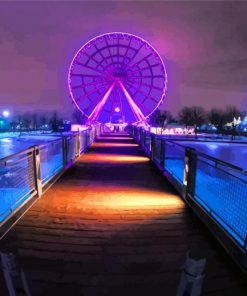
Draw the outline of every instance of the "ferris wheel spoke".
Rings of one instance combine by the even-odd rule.
[[[135,93],[133,93],[126,87],[127,90],[130,94],[132,98],[135,97],[139,90],[132,86],[129,86],[135,89]],[[147,114],[148,112],[149,114],[150,110],[149,111],[145,104],[143,104],[143,101],[141,102],[143,110],[145,110]],[[148,94],[146,94],[142,92],[145,97],[145,100],[147,95]]]
[[[94,57],[94,55],[92,56],[85,52],[85,55],[88,56],[88,60],[87,63],[91,60],[93,60],[98,66],[99,62],[100,61],[97,61]],[[97,65],[96,69],[98,67]],[[97,55],[97,52],[96,53]]]
[[[113,64],[114,62],[111,51],[110,50],[110,46],[106,37],[105,40],[109,54],[110,59],[111,58]]]
[[[123,62],[122,66],[120,70],[123,71],[124,69],[124,67],[126,67],[124,64],[125,59],[127,58],[127,54],[130,48],[131,40],[132,42],[132,38],[131,36],[128,44],[126,47],[126,50],[124,55],[123,56]]]
[[[84,78],[82,77],[95,78],[101,78],[102,80],[102,75],[87,74],[71,74],[72,77],[80,77]]]
[[[105,58],[102,53],[102,49],[99,49],[95,43],[94,46],[96,48],[96,52],[93,54],[93,58],[98,52],[101,56],[103,61]]]
[[[99,62],[98,66],[103,64],[101,63],[104,62],[108,65],[105,66],[110,65],[108,62],[106,57],[104,57],[104,55],[102,53],[103,48],[99,49],[95,43],[94,46],[96,48],[96,52],[92,55],[94,57],[98,52],[99,54],[102,58],[103,59]]]
[[[85,64],[78,62],[75,63],[83,67],[91,70],[97,72],[101,74],[102,77],[103,75],[104,77],[105,73],[97,69]]]
[[[93,122],[98,118],[99,114],[103,108],[113,89],[116,83],[116,81],[114,81],[114,82],[105,93],[103,97],[98,103],[95,107],[91,114],[88,117],[88,122],[89,124]]]
[[[164,78],[164,76],[162,75],[144,75],[140,76],[133,76],[133,78]]]
[[[133,70],[129,73],[133,74],[131,73],[136,73],[140,72],[140,73],[145,70],[147,70],[151,68],[158,67],[156,66],[160,66],[160,65],[158,62],[157,64],[151,65],[143,68],[139,68],[139,69],[133,71]]]
[[[147,93],[145,93],[141,90],[139,89],[141,88],[137,88],[133,86],[130,86],[136,90],[136,93],[135,94],[139,92],[140,93],[144,95],[144,100],[141,102],[143,103],[148,99],[149,99],[153,101],[156,103],[157,103],[157,101],[154,97],[150,96],[150,91]]]
[[[135,53],[128,63],[124,69],[124,71],[128,71],[127,70],[138,54],[142,48],[144,44],[141,44],[141,45],[138,49],[137,48]],[[129,46],[128,50],[130,48]]]
[[[72,89],[76,89],[83,88],[94,85],[101,84],[99,83],[106,81],[104,80],[100,80],[102,81],[97,81],[91,82],[84,84],[73,86],[72,85]]]
[[[147,84],[142,82],[141,85],[148,87],[151,89],[154,89],[163,91],[164,88],[159,87],[152,85]]]
[[[133,112],[137,117],[139,121],[141,121],[145,124],[147,124],[146,119],[142,112],[135,102],[132,98],[131,96],[120,80],[118,81],[120,82],[118,82],[122,89],[131,108]]]
[[[149,54],[141,59],[139,61],[132,65],[129,63],[128,67],[124,70],[127,71],[138,65],[143,61],[147,59],[151,56],[152,56],[152,53]]]
[[[82,96],[77,99],[76,100],[77,103],[82,100],[82,99],[87,98],[92,102],[90,98],[90,96],[97,92],[101,89],[106,87],[106,83],[105,85],[102,85],[97,88],[96,88],[90,92],[88,93],[86,93]]]

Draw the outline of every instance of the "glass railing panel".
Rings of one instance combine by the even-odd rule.
[[[2,222],[6,217],[26,200],[35,190],[34,168],[32,151],[27,153],[11,157],[6,160],[0,160],[0,222]]]
[[[183,183],[184,171],[184,166],[185,148],[173,142],[166,141],[165,146],[165,168],[169,173],[173,175],[178,182],[182,184]]]
[[[41,177],[41,181],[43,185],[47,182],[57,173],[63,168],[63,150],[62,139],[61,139],[46,144],[41,146],[40,149],[40,159]]]
[[[242,174],[229,166],[220,164],[216,161],[213,163],[202,157],[198,157],[197,162],[197,167],[195,179],[195,192],[194,197],[201,205],[228,233],[242,245],[243,245],[247,235],[247,188],[246,175]]]
[[[154,136],[153,153],[153,159],[155,163],[160,165],[164,156],[161,155],[162,151],[161,152],[162,148],[162,141],[163,141],[161,137],[157,136]]]

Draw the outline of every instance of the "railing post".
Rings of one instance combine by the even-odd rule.
[[[90,146],[91,146],[93,141],[94,135],[94,129],[92,126],[90,129]]]
[[[150,150],[150,147],[147,146],[147,141],[148,137],[147,132],[143,127],[144,139],[144,148],[146,152],[146,154],[148,154],[148,150]]]
[[[185,198],[189,197],[187,196],[193,197],[195,192],[195,185],[196,179],[195,181],[196,175],[196,171],[197,157],[195,149],[188,147],[186,147],[185,154],[184,167],[184,171],[183,190],[183,197]]]
[[[139,144],[139,137],[138,139],[139,130],[137,126],[135,126],[135,139],[138,144]]]
[[[140,130],[140,145],[142,149],[145,149],[145,136],[144,131],[141,127]]]
[[[68,150],[67,139],[65,135],[62,139],[63,151],[63,160],[64,168],[66,168],[68,161]]]
[[[155,147],[155,134],[151,133],[151,160],[154,161]]]
[[[160,155],[161,153],[160,158],[160,164],[162,167],[162,168],[164,172],[165,162],[165,139],[162,139],[162,136],[160,139],[161,143],[160,146],[161,144]]]
[[[90,129],[88,126],[88,129],[86,131],[86,148],[88,148],[90,144]]]
[[[40,159],[40,148],[37,146],[35,146],[33,152],[33,157],[34,171],[35,185],[37,192],[38,196],[40,197],[42,194],[42,187],[41,176]]]
[[[78,136],[77,134],[78,137],[77,142],[78,140],[77,148],[78,154],[78,158],[81,154],[81,149],[82,151],[81,142],[81,132],[78,132]]]
[[[142,127],[139,127],[139,144],[141,144],[141,139],[142,131]]]
[[[80,133],[79,131],[77,135],[76,133],[76,144],[77,142],[76,147],[76,157],[79,157],[80,155],[81,147],[80,142],[81,144],[80,137]]]

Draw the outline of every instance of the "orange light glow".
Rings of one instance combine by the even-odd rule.
[[[167,192],[144,189],[140,187],[116,186],[106,182],[98,184],[94,182],[91,186],[84,187],[79,190],[73,190],[71,187],[67,188],[61,184],[59,190],[57,188],[55,197],[47,200],[46,211],[56,212],[57,211],[63,209],[64,213],[68,213],[71,217],[81,215],[82,217],[88,214],[91,218],[102,219],[108,219],[113,215],[122,215],[131,214],[145,215],[144,220],[154,219],[162,214],[162,217],[169,216],[176,210],[182,210],[185,208],[185,204],[178,195]],[[66,193],[68,189],[69,194]],[[52,195],[51,189],[50,196]]]
[[[119,141],[124,140],[133,140],[133,138],[129,137],[121,137],[107,136],[103,136],[105,137],[100,137],[97,139],[102,140],[112,140],[116,141],[115,140]]]
[[[109,198],[105,200],[104,201],[104,202],[100,205],[109,209],[131,209],[129,208],[141,210],[142,209],[148,209],[152,210],[157,207],[161,208],[162,207],[169,207],[176,208],[180,206],[181,206],[181,200],[179,200],[177,196],[173,195],[165,194],[161,195],[149,192],[145,192],[140,191],[136,192],[132,192],[126,195],[126,193],[125,193],[121,196],[114,196],[114,198]]]
[[[105,142],[95,142],[93,145],[93,147],[137,147],[138,145],[139,144],[129,143],[121,143],[107,142],[109,143]]]
[[[89,153],[84,155],[83,156],[80,160],[80,162],[85,163],[91,162],[106,163],[127,163],[144,162],[148,162],[149,160],[149,158],[144,156],[129,156],[113,154],[105,154],[93,153]]]

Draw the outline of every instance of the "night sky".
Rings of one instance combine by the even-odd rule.
[[[67,87],[67,73],[70,62],[77,50],[86,42],[97,35],[112,31],[123,31],[138,35],[151,43],[159,52],[163,58],[167,67],[168,75],[168,95],[164,103],[163,107],[175,114],[182,106],[200,105],[208,109],[212,107],[223,107],[227,105],[234,105],[247,111],[247,3],[241,2],[144,2],[104,2],[22,2],[0,2],[0,110],[9,108],[13,112],[28,112],[39,111],[43,112],[56,110],[69,116],[74,107],[69,99]]]

